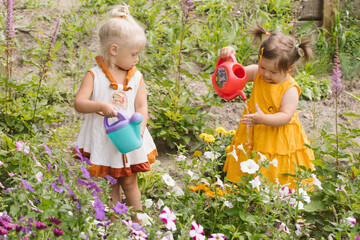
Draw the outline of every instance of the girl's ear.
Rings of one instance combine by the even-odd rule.
[[[118,52],[118,45],[116,44],[111,44],[109,48],[110,54],[114,56],[116,56]]]

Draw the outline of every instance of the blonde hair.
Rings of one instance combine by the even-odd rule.
[[[144,28],[132,17],[130,13],[127,5],[117,5],[112,8],[109,12],[109,17],[101,26],[99,30],[100,47],[101,55],[106,59],[108,52],[108,50],[111,44],[117,44],[121,48],[131,48],[135,47],[144,46],[146,42],[146,38]]]
[[[259,60],[263,57],[267,59],[276,61],[275,65],[277,69],[284,72],[289,70],[290,67],[295,63],[303,56],[305,61],[307,61],[311,58],[313,53],[311,47],[312,40],[310,39],[302,40],[298,43],[296,39],[292,36],[287,35],[282,33],[269,33],[262,27],[258,25],[251,30],[255,40],[261,40],[263,35],[266,36],[262,42],[259,51]],[[302,49],[303,54],[300,53]]]

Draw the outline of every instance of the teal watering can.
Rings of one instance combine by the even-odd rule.
[[[143,142],[141,135],[141,130],[140,125],[144,117],[139,113],[135,112],[131,117],[127,116],[124,112],[118,110],[118,118],[119,120],[109,125],[107,116],[104,119],[104,125],[106,133],[112,142],[119,151],[120,153],[124,154],[132,151],[142,146]]]

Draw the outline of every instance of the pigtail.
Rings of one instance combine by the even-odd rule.
[[[250,30],[250,32],[254,37],[253,41],[260,41],[262,40],[262,36],[265,35],[267,36],[271,34],[267,32],[263,27],[258,24],[259,25],[257,25]]]
[[[310,60],[313,56],[313,52],[311,47],[312,41],[311,39],[305,39],[307,40],[303,40],[297,45],[299,50],[302,49],[303,53],[304,53],[304,57],[305,61],[306,61]]]

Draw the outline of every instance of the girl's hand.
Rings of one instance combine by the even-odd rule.
[[[244,124],[250,126],[254,126],[258,124],[262,124],[264,121],[265,115],[261,110],[258,105],[259,104],[255,104],[256,112],[257,113],[244,115],[240,121]]]
[[[220,53],[220,58],[224,59],[226,60],[231,54],[235,55],[235,50],[231,47],[228,46],[226,47],[221,48]]]
[[[104,116],[109,118],[111,117],[115,117],[117,116],[117,112],[113,106],[113,105],[110,104],[105,102],[102,102],[101,105],[101,111],[104,115]]]

